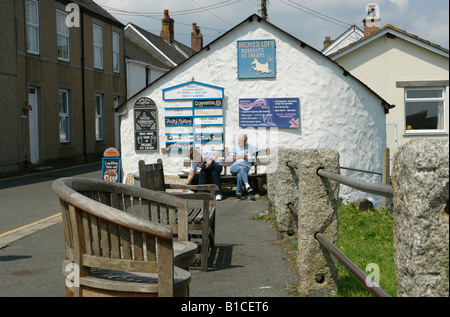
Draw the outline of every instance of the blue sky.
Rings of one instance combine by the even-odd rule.
[[[131,22],[159,36],[164,9],[168,9],[171,16],[175,21],[175,39],[190,46],[190,33],[192,29],[192,23],[197,23],[204,37],[205,45],[235,26],[254,13],[259,14],[261,0],[106,0],[94,0],[124,24]],[[353,24],[363,30],[362,20],[365,16],[366,6],[371,1],[365,0],[268,0],[268,21],[299,39],[319,50],[323,49],[323,42],[326,36],[335,39]],[[380,9],[381,27],[389,24],[449,49],[449,4],[447,0],[377,0]]]

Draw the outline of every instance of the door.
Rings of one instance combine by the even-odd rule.
[[[29,131],[30,153],[30,160],[33,164],[39,162],[39,136],[38,113],[38,105],[37,88],[29,88],[28,100],[29,108],[28,116],[29,118]]]

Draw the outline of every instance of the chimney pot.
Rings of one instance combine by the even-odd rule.
[[[199,28],[196,23],[192,23],[191,43],[191,47],[194,51],[198,52],[199,51],[203,48],[203,37]]]
[[[174,41],[174,21],[169,15],[169,10],[165,9],[164,12],[164,17],[162,20],[162,27],[160,35],[160,36],[171,45]]]

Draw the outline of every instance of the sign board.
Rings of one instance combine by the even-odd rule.
[[[163,100],[166,101],[192,100],[211,99],[224,99],[224,88],[219,87],[201,83],[199,82],[192,81],[187,83],[163,89]]]
[[[265,98],[255,99],[249,98],[247,99],[239,99],[239,125],[241,128],[254,127],[261,127],[294,128],[299,128],[300,120],[300,103],[299,98]]]
[[[270,39],[266,40],[251,40],[237,41],[237,50],[238,72],[238,78],[272,78],[276,77],[276,44],[274,39]]]
[[[198,149],[203,149],[203,148],[223,150],[223,108],[224,88],[193,81],[187,83],[163,89],[163,99],[165,103],[166,152],[186,152],[192,146]]]
[[[135,151],[154,151],[158,150],[158,124],[157,107],[153,100],[146,97],[144,97],[137,100],[134,106],[135,147]]]
[[[103,159],[102,157],[102,170],[101,174],[102,180],[106,181],[115,182],[121,182],[121,158],[104,157]]]

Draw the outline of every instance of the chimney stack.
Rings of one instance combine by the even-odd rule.
[[[165,9],[167,10],[164,10],[164,17],[162,20],[162,27],[160,35],[160,36],[171,45],[174,41],[174,21],[169,15],[169,10]]]
[[[329,36],[327,36],[326,38],[325,36],[325,41],[323,43],[324,46],[323,49],[327,48],[328,46],[334,42],[334,40],[331,40]]]
[[[199,27],[197,27],[196,23],[193,23],[192,25],[191,40],[191,48],[195,51],[197,52],[201,50],[203,46],[203,37],[202,35]]]
[[[370,35],[376,31],[380,28],[380,13],[378,5],[374,3],[371,3],[367,5],[366,9],[367,15],[365,19],[363,19],[364,27],[364,35],[365,37]]]

